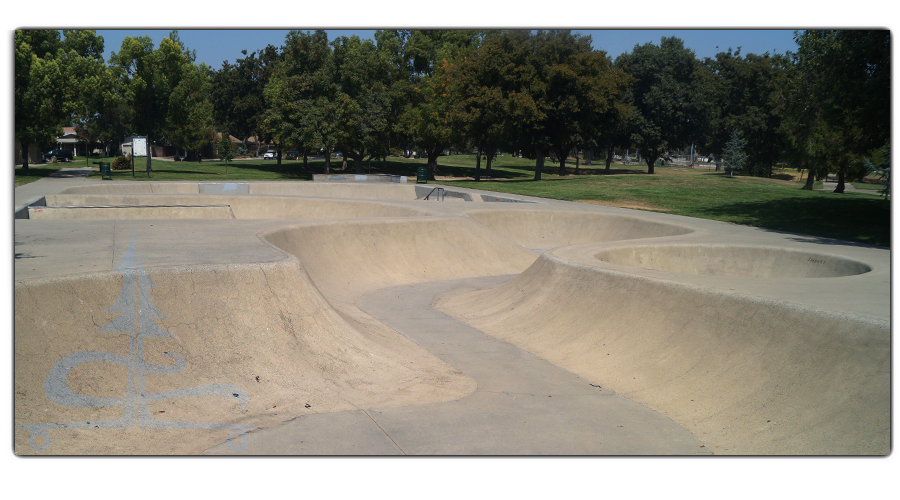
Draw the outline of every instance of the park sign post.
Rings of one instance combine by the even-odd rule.
[[[147,177],[150,178],[151,164],[151,156],[147,136],[134,136],[132,139],[132,168],[133,178],[135,175],[134,162],[134,158],[143,156],[146,157],[146,165]]]

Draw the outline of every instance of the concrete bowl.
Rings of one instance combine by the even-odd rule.
[[[805,251],[750,246],[682,245],[650,245],[613,248],[595,254],[598,260],[621,266],[656,270],[668,272],[728,277],[773,278],[827,278],[859,275],[869,272],[873,269],[865,263],[842,257]]]
[[[465,213],[468,217],[497,233],[527,248],[536,249],[546,249],[578,244],[635,239],[676,236],[695,232],[690,228],[678,225],[658,222],[635,216],[604,214],[585,212],[541,210],[479,210]]]

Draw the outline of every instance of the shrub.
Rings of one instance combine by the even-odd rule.
[[[126,156],[118,156],[113,162],[111,166],[111,170],[127,170],[131,169],[132,163],[131,159],[131,155]]]

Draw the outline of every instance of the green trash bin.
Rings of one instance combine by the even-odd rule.
[[[108,162],[99,162],[101,177],[101,179],[108,177],[112,180],[111,171],[111,164]]]
[[[417,170],[417,183],[426,183],[427,185],[427,166],[425,167],[418,167]]]

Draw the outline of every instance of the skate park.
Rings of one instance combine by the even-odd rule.
[[[383,182],[106,182],[75,176],[43,180],[16,190],[15,253],[15,453],[22,455],[194,455],[887,455],[890,451],[890,249],[672,215],[448,187]]]

